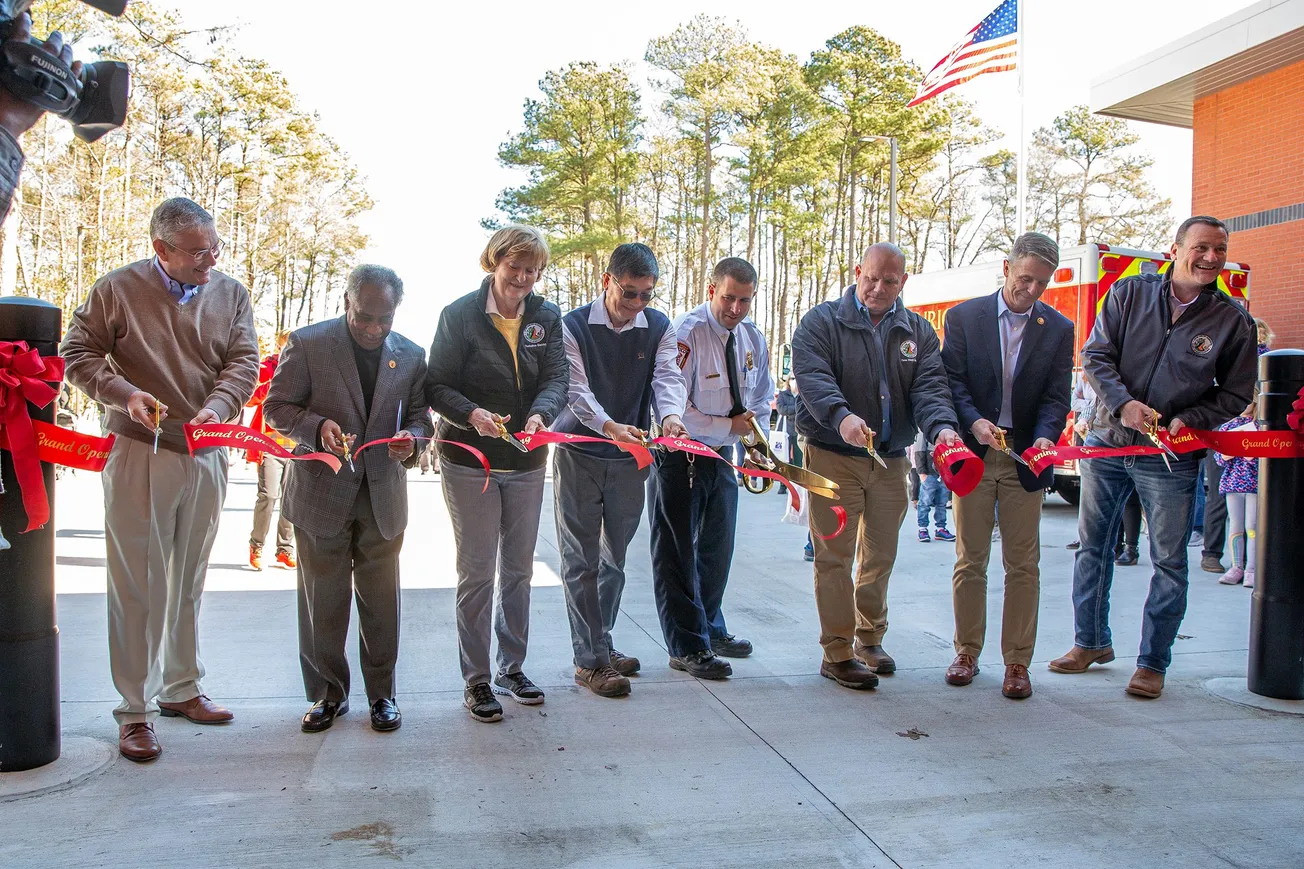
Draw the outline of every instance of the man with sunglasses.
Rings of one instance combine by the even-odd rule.
[[[729,461],[695,461],[691,454],[677,451],[658,454],[647,489],[654,591],[672,668],[705,679],[722,679],[732,675],[732,666],[722,658],[744,658],[752,653],[752,643],[729,633],[721,609],[733,554],[739,488]],[[749,317],[758,275],[750,262],[731,256],[715,265],[708,288],[708,301],[679,317],[673,325],[678,341],[678,364],[685,377],[689,397],[684,416],[698,440],[729,458],[740,438],[753,432],[753,418],[766,433],[774,387],[764,335]]]
[[[194,201],[179,197],[164,201],[154,210],[150,227],[154,256],[118,269],[100,278],[74,314],[61,348],[67,381],[107,408],[107,429],[117,436],[103,472],[107,555],[110,669],[122,701],[115,710],[121,754],[135,761],[151,761],[162,752],[152,726],[156,715],[180,716],[202,725],[232,721],[232,714],[206,697],[200,683],[205,671],[198,655],[197,631],[200,600],[227,485],[227,451],[219,447],[188,453],[182,425],[233,422],[253,393],[258,376],[258,353],[250,294],[243,284],[213,269],[222,247],[211,215]]]
[[[687,399],[684,381],[676,361],[678,352],[674,329],[665,313],[648,308],[660,273],[654,253],[645,244],[629,243],[616,247],[602,279],[603,295],[563,317],[563,342],[570,365],[568,404],[554,424],[555,431],[589,436],[602,435],[616,442],[639,443],[647,437],[653,403],[666,436],[686,436],[681,420]],[[641,667],[638,659],[614,650],[611,637],[625,581],[624,567],[627,548],[640,523],[648,470],[612,444],[561,444],[554,454],[554,494],[562,577],[574,648],[575,681],[602,697],[624,696],[630,692],[629,677]]]

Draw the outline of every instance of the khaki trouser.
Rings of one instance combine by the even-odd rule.
[[[806,442],[806,468],[839,484],[838,502],[812,494],[809,519],[815,560],[815,596],[821,624],[821,643],[826,661],[834,663],[853,658],[853,637],[861,646],[880,645],[887,628],[887,585],[896,557],[900,529],[908,506],[906,478],[909,463],[905,457],[885,459],[886,470],[868,457],[845,456]],[[847,528],[842,534],[828,541],[820,538],[836,531],[837,520],[830,507],[840,505],[847,513]],[[859,566],[853,586],[851,573],[859,548]]]
[[[119,435],[114,443],[102,475],[105,503],[106,562],[108,578],[108,633],[111,676],[122,700],[113,714],[120,725],[151,720],[158,714],[157,700],[182,703],[202,693],[200,682],[205,672],[198,653],[197,626],[209,555],[215,538],[227,486],[228,457],[225,449],[205,450],[195,457],[164,450],[154,455],[152,445]]]
[[[954,514],[957,539],[957,558],[953,578],[953,595],[956,653],[979,657],[984,644],[987,612],[987,573],[994,524],[999,521],[1005,580],[1002,637],[1003,663],[1030,665],[1035,644],[1039,602],[1039,527],[1043,496],[1041,491],[1027,492],[1019,482],[1015,460],[996,450],[986,451],[984,475],[973,492],[954,501]]]

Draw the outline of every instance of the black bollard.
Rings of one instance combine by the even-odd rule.
[[[1304,458],[1259,459],[1256,569],[1256,582],[1252,597],[1247,688],[1252,692],[1273,699],[1304,700],[1304,536],[1299,532],[1304,514]],[[1257,413],[1261,430],[1288,430],[1286,417],[1304,384],[1304,351],[1290,349],[1267,352],[1259,360],[1260,394]]]
[[[0,526],[12,547],[0,552],[0,773],[30,769],[54,762],[60,755],[59,663],[58,632],[55,617],[54,569],[55,564],[54,493],[54,466],[43,463],[42,470],[51,505],[51,520],[43,528],[22,534],[28,523],[9,451],[0,449],[0,468],[6,493],[0,496]],[[0,341],[24,341],[44,356],[57,355],[63,317],[58,307],[37,299],[0,297]],[[30,418],[54,423],[57,400],[42,410],[29,403]]]

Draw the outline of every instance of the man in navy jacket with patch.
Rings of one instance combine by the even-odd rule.
[[[976,675],[986,633],[987,573],[994,523],[999,522],[1005,575],[1002,640],[1005,675],[1001,692],[1012,700],[1026,698],[1032,691],[1027,669],[1035,646],[1039,600],[1039,529],[1043,490],[1051,484],[1053,471],[1048,467],[1039,478],[1002,449],[1002,444],[1017,456],[1030,447],[1052,448],[1065,425],[1070,403],[1074,324],[1041,300],[1059,262],[1058,244],[1041,233],[1027,233],[1017,238],[1003,266],[1004,284],[997,293],[960,303],[946,313],[942,354],[965,444],[984,460],[984,474],[973,492],[956,500],[957,559],[953,576],[956,658],[945,674],[949,685],[968,685]]]

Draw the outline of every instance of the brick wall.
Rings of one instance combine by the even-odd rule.
[[[1304,202],[1304,60],[1248,82],[1197,100],[1194,106],[1192,211],[1225,219]],[[1251,312],[1268,321],[1277,335],[1276,347],[1304,348],[1304,220],[1298,220],[1231,234],[1228,259],[1251,265]]]

